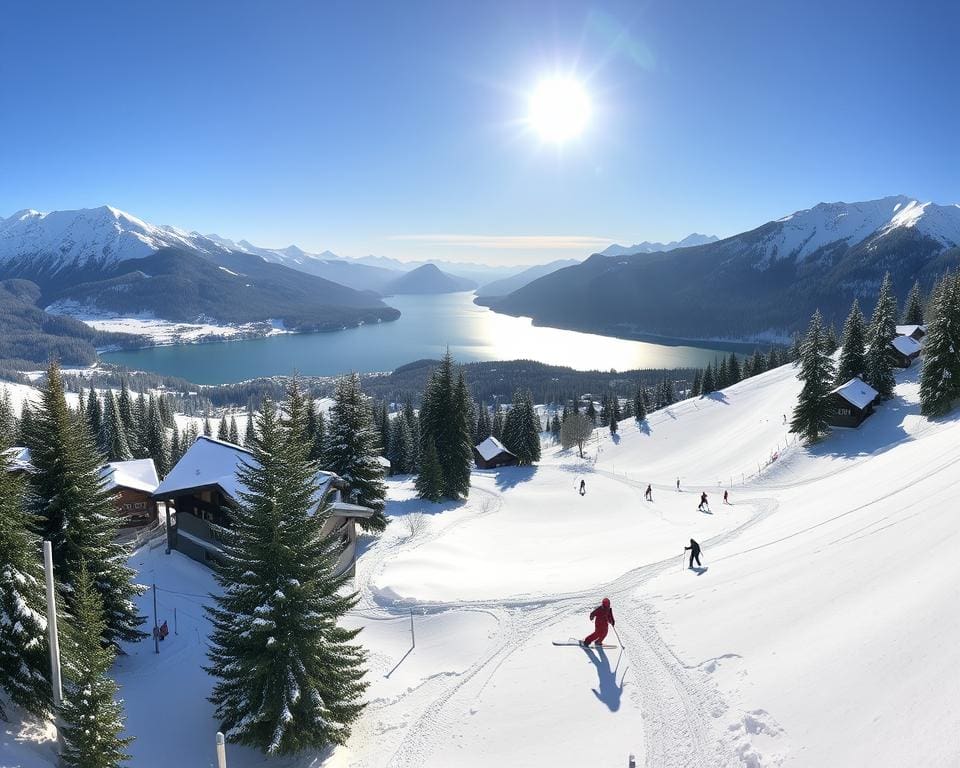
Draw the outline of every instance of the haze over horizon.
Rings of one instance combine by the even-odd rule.
[[[70,6],[19,6],[9,9],[0,36],[0,65],[8,80],[21,83],[0,124],[0,217],[27,207],[45,210],[113,205],[148,221],[273,247],[290,245],[344,256],[518,264],[585,256],[610,244],[678,240],[693,232],[728,236],[823,201],[859,201],[901,193],[940,203],[960,202],[960,158],[952,131],[960,115],[948,62],[960,13],[953,5],[904,16],[901,5],[716,5],[705,2],[637,10],[632,4],[615,2],[583,8],[563,3],[515,3],[508,6],[378,5],[374,15],[346,6],[266,6],[258,3]],[[882,22],[892,12],[901,19],[897,25]]]

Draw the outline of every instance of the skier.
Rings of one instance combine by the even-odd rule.
[[[728,496],[728,491],[724,490],[723,498],[723,502],[725,505],[729,505]]]
[[[709,511],[709,506],[706,492],[702,492],[699,505],[698,506],[698,510],[701,511]]]
[[[581,496],[585,496],[585,479],[581,479],[579,487],[579,492]]]
[[[680,479],[681,478],[677,477],[676,482],[676,486],[677,492],[680,492]]]
[[[696,560],[697,566],[701,566],[700,557],[701,548],[699,544],[691,538],[690,541],[690,546],[684,548],[684,551],[690,550],[690,555],[689,568],[693,568],[694,559]]]
[[[652,488],[651,484],[648,484],[648,485],[645,492],[645,500],[653,502],[652,501]]]
[[[613,615],[609,598],[604,597],[601,604],[590,613],[589,618],[594,621],[594,632],[587,636],[582,642],[582,646],[587,646],[594,641],[599,647],[608,633],[609,629],[608,625],[615,625],[615,619]]]

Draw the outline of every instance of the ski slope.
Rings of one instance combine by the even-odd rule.
[[[584,458],[549,446],[539,467],[476,471],[467,503],[433,505],[415,499],[410,479],[390,480],[389,530],[366,544],[355,581],[360,603],[347,619],[369,652],[368,706],[347,745],[326,754],[273,759],[230,745],[230,768],[517,766],[626,765],[629,753],[649,767],[960,765],[960,573],[956,513],[951,502],[960,489],[960,411],[936,423],[919,416],[917,370],[900,373],[895,396],[857,430],[838,430],[817,447],[805,448],[790,440],[783,422],[800,388],[790,365],[741,383],[709,398],[684,401],[652,415],[643,429],[625,421],[616,439],[598,429]],[[161,548],[140,550],[131,560],[145,583],[157,582],[160,620],[179,623],[156,656],[150,642],[131,647],[115,668],[126,702],[135,766],[215,765],[210,680],[202,670],[209,627],[201,610],[215,584],[206,568]],[[28,721],[0,727],[1,764],[29,768],[51,765],[49,745]],[[611,598],[618,625],[606,642],[625,647],[601,652],[550,644],[591,631],[587,615],[604,595]],[[703,568],[688,571],[680,550],[692,536],[703,545]],[[702,489],[710,494],[710,514],[695,509]],[[647,482],[655,489],[653,503],[642,499]],[[722,504],[722,488],[730,490],[731,506]],[[151,594],[141,604],[152,615]]]

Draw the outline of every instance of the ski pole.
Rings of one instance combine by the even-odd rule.
[[[613,628],[619,644],[620,644],[621,649],[625,648],[620,637],[618,632],[616,629],[615,624],[611,626],[613,627]]]

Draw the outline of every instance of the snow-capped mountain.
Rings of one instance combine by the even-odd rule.
[[[693,233],[682,239],[666,243],[645,241],[629,246],[625,246],[618,244],[612,244],[602,251],[601,255],[612,256],[622,256],[643,253],[650,253],[667,251],[715,242],[720,238],[714,235],[705,235],[697,233]]]
[[[499,311],[531,317],[541,324],[626,335],[653,334],[686,338],[724,338],[787,337],[804,326],[814,309],[820,309],[827,321],[841,324],[855,296],[869,312],[883,274],[890,271],[897,293],[903,297],[916,279],[927,289],[944,270],[960,264],[960,206],[917,201],[907,196],[895,196],[855,203],[821,203],[723,240],[685,248],[681,264],[674,252],[635,253],[627,255],[595,255],[580,265],[544,276],[490,305]]]
[[[215,242],[195,232],[189,233],[171,226],[157,226],[110,206],[96,208],[58,211],[43,213],[33,210],[20,211],[5,219],[0,219],[0,264],[31,262],[34,267],[53,274],[64,269],[91,266],[108,267],[125,260],[145,257],[164,247],[182,247],[208,254],[225,249]]]

